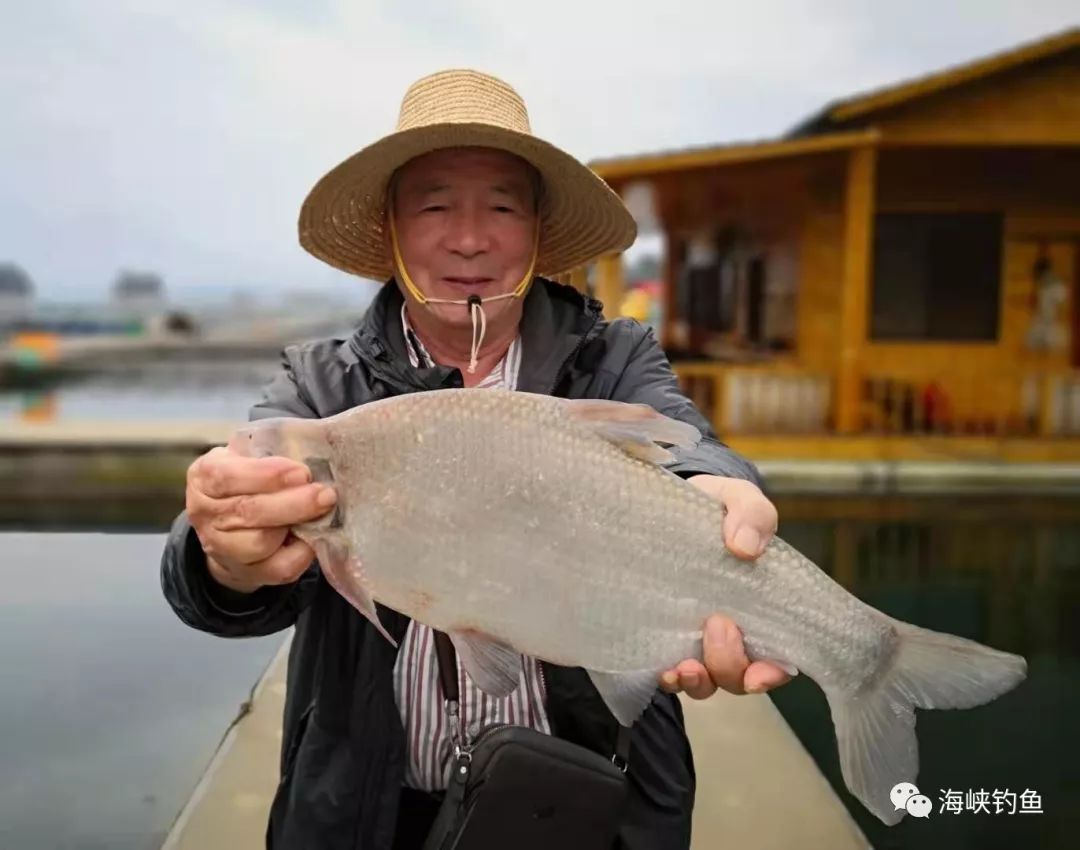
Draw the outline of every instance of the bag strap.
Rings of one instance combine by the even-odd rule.
[[[456,653],[452,642],[444,632],[433,630],[441,687],[446,701],[455,704],[455,709],[459,710],[460,697],[457,670]],[[619,724],[615,744],[615,751],[611,761],[624,773],[627,771],[631,741],[630,728]]]
[[[433,630],[441,684],[445,700],[459,702],[459,689],[455,649],[452,642],[443,631]]]

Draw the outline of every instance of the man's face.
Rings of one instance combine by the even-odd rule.
[[[428,298],[463,300],[475,293],[484,299],[513,291],[525,276],[532,259],[537,220],[535,192],[528,165],[510,153],[480,148],[457,148],[432,152],[410,161],[398,171],[393,202],[399,245],[406,270],[419,290]],[[468,307],[461,305],[432,304],[428,307],[442,322],[463,326],[471,325]],[[520,299],[503,299],[484,306],[489,321],[520,312]]]

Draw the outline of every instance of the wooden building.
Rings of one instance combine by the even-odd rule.
[[[591,165],[623,197],[645,186],[666,239],[664,317],[659,332],[680,377],[725,438],[756,457],[980,457],[1035,460],[1080,460],[1080,28],[999,55],[830,104],[779,140],[604,159]],[[621,258],[605,258],[593,269],[594,290],[613,314],[624,296]]]

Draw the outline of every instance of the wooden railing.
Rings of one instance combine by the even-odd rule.
[[[856,434],[923,436],[1080,437],[1080,370],[1019,371],[983,373],[957,368],[944,375],[919,371],[866,373],[861,382]],[[785,364],[738,365],[706,362],[677,362],[672,365],[685,392],[723,434],[785,435],[834,433],[836,396],[834,376]]]
[[[870,374],[864,378],[859,422],[863,433],[1010,437],[1015,436],[1080,436],[1080,372],[1019,370],[982,373],[958,369],[947,374]]]
[[[675,363],[674,367],[684,391],[722,433],[787,434],[827,433],[830,427],[833,399],[832,376],[788,366],[733,366],[711,363]]]
[[[1046,434],[1054,436],[1080,436],[1080,369],[1067,373],[1049,376],[1046,380],[1046,388],[1044,392],[1046,404],[1043,414],[1043,427]]]

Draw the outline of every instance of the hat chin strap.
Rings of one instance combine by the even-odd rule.
[[[437,304],[451,304],[468,305],[472,322],[472,340],[468,373],[474,374],[478,364],[478,357],[486,332],[486,316],[483,309],[484,300],[479,295],[473,294],[464,299],[440,299],[430,298],[423,294],[412,280],[408,273],[401,255],[393,210],[388,208],[387,212],[394,263],[398,275],[411,295],[422,305]],[[513,291],[487,298],[488,302],[509,298],[519,298],[523,296],[533,278],[538,255],[540,228],[538,220],[535,234],[531,261],[524,277]]]

